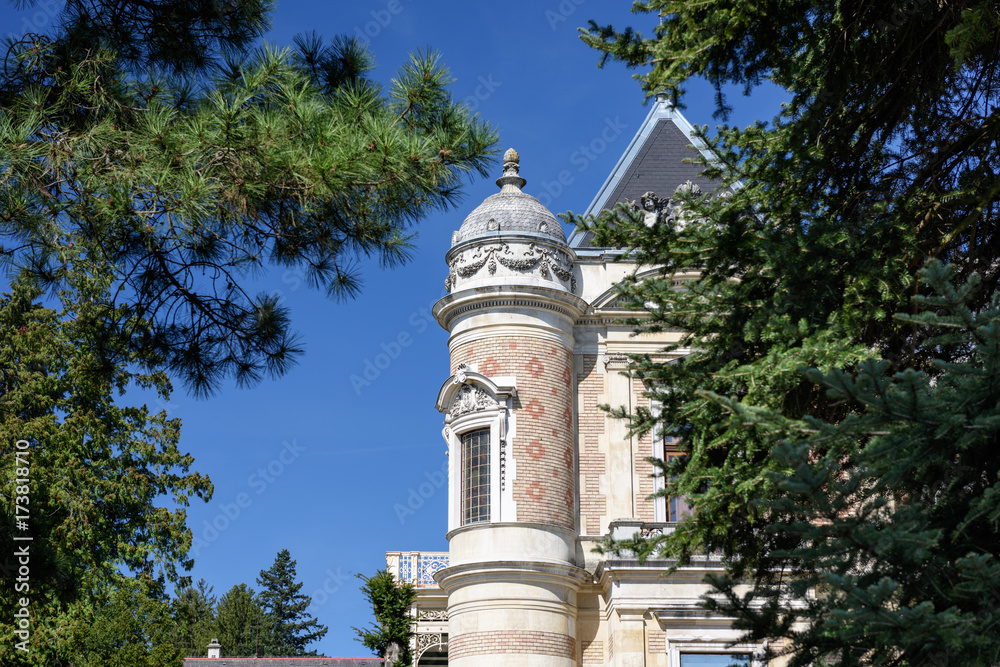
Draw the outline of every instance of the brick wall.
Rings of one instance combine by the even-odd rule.
[[[597,664],[601,665],[605,664],[604,647],[603,641],[583,642],[582,653],[582,664]]]
[[[581,355],[578,368],[577,400],[580,461],[580,504],[581,526],[586,535],[597,535],[601,533],[600,518],[607,513],[606,497],[600,492],[600,479],[606,472],[606,454],[599,451],[599,439],[606,431],[605,414],[598,408],[599,398],[605,391],[604,385],[603,368],[598,366],[598,355]]]
[[[654,501],[648,498],[654,491],[654,467],[644,459],[654,455],[652,434],[648,433],[636,440],[636,452],[635,463],[637,483],[637,490],[635,500],[636,516],[645,521],[654,521],[655,517],[654,508]],[[648,406],[649,400],[641,395],[644,389],[641,381],[633,380],[632,389],[636,405]]]
[[[571,637],[555,633],[520,630],[473,632],[454,637],[449,640],[448,651],[449,661],[465,657],[509,653],[546,655],[576,659],[576,641]]]
[[[515,376],[517,381],[518,400],[515,406],[517,430],[508,452],[516,461],[516,478],[513,482],[513,496],[517,505],[517,521],[551,524],[575,530],[576,485],[575,480],[575,451],[573,431],[572,392],[573,373],[571,352],[557,343],[527,336],[506,336],[479,340],[456,346],[451,353],[452,373],[459,363],[477,363],[479,372],[487,376]]]

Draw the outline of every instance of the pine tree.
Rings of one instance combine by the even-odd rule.
[[[259,657],[265,655],[264,649],[274,643],[270,633],[272,624],[265,612],[258,595],[245,584],[240,583],[221,596],[216,607],[215,632],[214,636],[219,639],[224,657]]]
[[[171,603],[171,614],[174,624],[174,644],[183,651],[185,656],[202,657],[205,653],[206,647],[214,635],[215,607],[217,601],[213,593],[213,588],[205,579],[200,579],[195,586],[190,584],[178,588]]]
[[[786,447],[803,439],[801,424],[849,425],[866,413],[864,393],[828,395],[826,386],[837,372],[873,379],[922,372],[931,386],[969,358],[972,342],[947,347],[927,342],[915,317],[936,307],[921,299],[934,293],[917,275],[930,257],[942,260],[958,285],[978,274],[981,288],[964,293],[964,308],[973,313],[987,312],[1000,283],[1000,159],[999,16],[994,2],[894,3],[811,1],[750,3],[647,0],[635,9],[660,15],[652,37],[593,23],[582,37],[605,56],[643,69],[638,76],[648,94],[663,92],[682,105],[687,79],[704,76],[717,88],[717,112],[725,119],[727,85],[752,90],[766,80],[787,90],[789,100],[771,123],[695,130],[716,155],[704,172],[719,183],[718,191],[685,198],[690,222],[681,229],[664,224],[649,228],[625,206],[594,221],[565,216],[596,231],[596,244],[619,248],[640,267],[660,266],[659,275],[623,282],[620,301],[635,309],[637,330],[683,329],[690,335],[677,346],[693,350],[680,363],[666,363],[660,358],[636,358],[632,371],[663,410],[612,411],[630,421],[633,431],[678,434],[688,454],[661,465],[667,495],[687,495],[696,511],[668,537],[626,545],[644,556],[675,556],[683,563],[704,550],[722,553],[731,581],[758,581],[756,601],[767,599],[768,623],[746,620],[756,637],[787,636],[793,614],[778,610],[777,590],[788,592],[788,573],[815,568],[834,576],[837,568],[813,553],[811,565],[792,563],[805,547],[822,550],[825,543],[782,504],[790,497],[789,477],[801,462]],[[835,582],[802,603],[830,623],[815,630],[813,647],[836,664],[922,664],[896,623],[904,613],[931,618],[942,598],[871,591],[863,601]],[[827,440],[811,440],[812,454],[832,470],[803,470],[796,489],[823,510],[823,479],[877,485],[892,472],[886,468],[869,471],[858,457],[825,458]],[[940,664],[981,664],[989,652],[946,617],[939,630],[929,633],[928,653]],[[898,529],[881,531],[880,557],[912,548],[915,555],[927,552],[921,525],[897,516]],[[983,549],[969,551],[981,573],[979,613],[991,618],[998,582],[989,563],[997,554],[988,531]],[[922,481],[938,476],[942,510],[961,500],[963,488],[949,483],[960,472],[942,464]],[[912,557],[908,578],[931,581],[937,561]],[[922,449],[900,448],[898,464],[920,470]],[[857,619],[853,640],[833,631],[835,617]],[[941,588],[973,586],[953,569]],[[966,413],[959,403],[942,403],[928,410],[951,410],[958,420]],[[973,472],[984,486],[992,470],[987,461]],[[698,274],[676,290],[675,276]],[[819,654],[803,648],[802,665]],[[843,559],[853,556],[845,535]],[[857,575],[849,567],[838,576]]]
[[[366,77],[375,64],[366,47],[354,38],[299,37],[294,50],[249,49],[265,27],[271,3],[256,1],[226,5],[180,1],[111,3],[101,0],[91,3],[67,2],[59,29],[51,35],[29,35],[9,47],[0,77],[0,260],[13,272],[28,271],[51,285],[73,286],[72,276],[88,276],[116,287],[101,304],[106,356],[141,352],[144,363],[176,372],[195,393],[210,393],[226,376],[246,385],[285,371],[300,352],[285,308],[272,297],[250,293],[246,279],[268,266],[300,271],[305,282],[337,299],[360,293],[359,260],[375,257],[382,266],[397,266],[409,258],[413,225],[431,211],[456,203],[465,176],[485,171],[495,152],[496,132],[450,96],[448,86],[453,80],[434,52],[418,53],[400,67],[387,89]]]
[[[412,622],[409,611],[416,597],[416,592],[412,583],[407,582],[403,583],[399,582],[386,570],[380,570],[370,577],[359,574],[355,575],[364,582],[361,590],[372,606],[375,623],[366,629],[354,628],[358,641],[371,650],[376,656],[387,658],[391,655],[397,656],[390,667],[406,667],[411,661],[410,641],[413,635]]]
[[[271,643],[267,650],[267,655],[280,656],[304,656],[307,645],[322,638],[329,630],[306,612],[312,601],[309,596],[300,593],[303,584],[296,581],[296,561],[292,560],[288,549],[282,549],[278,553],[272,566],[267,570],[262,570],[257,580],[258,585],[262,587],[259,596],[259,601],[271,625],[269,632]]]

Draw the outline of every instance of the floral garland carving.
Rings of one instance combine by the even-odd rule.
[[[449,411],[450,417],[458,417],[469,413],[487,409],[492,409],[498,407],[498,402],[492,399],[485,391],[467,384],[462,386],[458,393],[454,397]]]
[[[576,281],[572,274],[573,264],[565,253],[540,247],[533,243],[529,244],[528,248],[520,258],[511,257],[514,253],[506,243],[495,243],[479,247],[466,264],[460,265],[460,258],[456,257],[449,265],[449,273],[445,282],[446,290],[450,292],[454,286],[458,277],[467,278],[476,274],[485,266],[491,275],[495,274],[498,264],[515,271],[530,271],[538,268],[541,274],[547,278],[551,272],[561,281],[571,281],[571,291],[576,291]]]

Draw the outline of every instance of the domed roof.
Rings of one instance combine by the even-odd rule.
[[[515,234],[532,235],[566,244],[566,238],[561,225],[557,218],[536,198],[520,191],[526,181],[518,175],[519,167],[519,156],[513,148],[505,152],[503,176],[495,181],[502,191],[487,198],[469,214],[453,237],[452,245],[474,238]]]

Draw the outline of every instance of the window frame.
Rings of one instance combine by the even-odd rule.
[[[485,522],[489,522],[491,518],[493,478],[493,440],[490,426],[467,430],[459,435],[461,450],[460,498],[460,525],[465,526]],[[473,437],[485,437],[486,441],[485,465],[480,463],[477,468],[485,468],[485,493],[475,493],[467,496],[469,478],[473,475],[470,469],[468,458],[469,449],[475,447],[482,447],[482,443],[470,443],[466,440]],[[473,499],[485,505],[485,509],[471,502]],[[470,520],[469,515],[474,513],[477,518]],[[483,475],[484,471],[476,470],[477,475]]]
[[[516,420],[512,410],[513,402],[516,398],[516,385],[514,377],[499,377],[489,378],[477,372],[475,364],[469,366],[461,365],[455,374],[446,381],[439,393],[437,409],[446,415],[442,434],[447,444],[449,459],[449,488],[448,531],[504,521],[516,521],[516,504],[513,499],[513,480],[516,476],[516,462],[513,458],[511,442],[515,436]],[[489,458],[490,486],[488,519],[464,524],[463,497],[463,435],[484,428],[489,428],[490,447]],[[483,392],[489,399],[483,406],[455,413],[451,409],[466,384]]]
[[[654,521],[658,523],[674,523],[693,512],[691,505],[681,496],[654,495]],[[690,456],[679,449],[680,438],[662,432],[662,426],[657,426],[654,432],[653,445],[653,456],[665,462],[675,458],[681,458]],[[675,498],[681,499],[688,511],[671,520],[669,508],[671,500]],[[666,488],[665,477],[657,473],[661,471],[657,468],[654,478],[654,494],[662,493]],[[651,414],[658,417],[661,411],[660,403],[651,400],[650,405]]]

